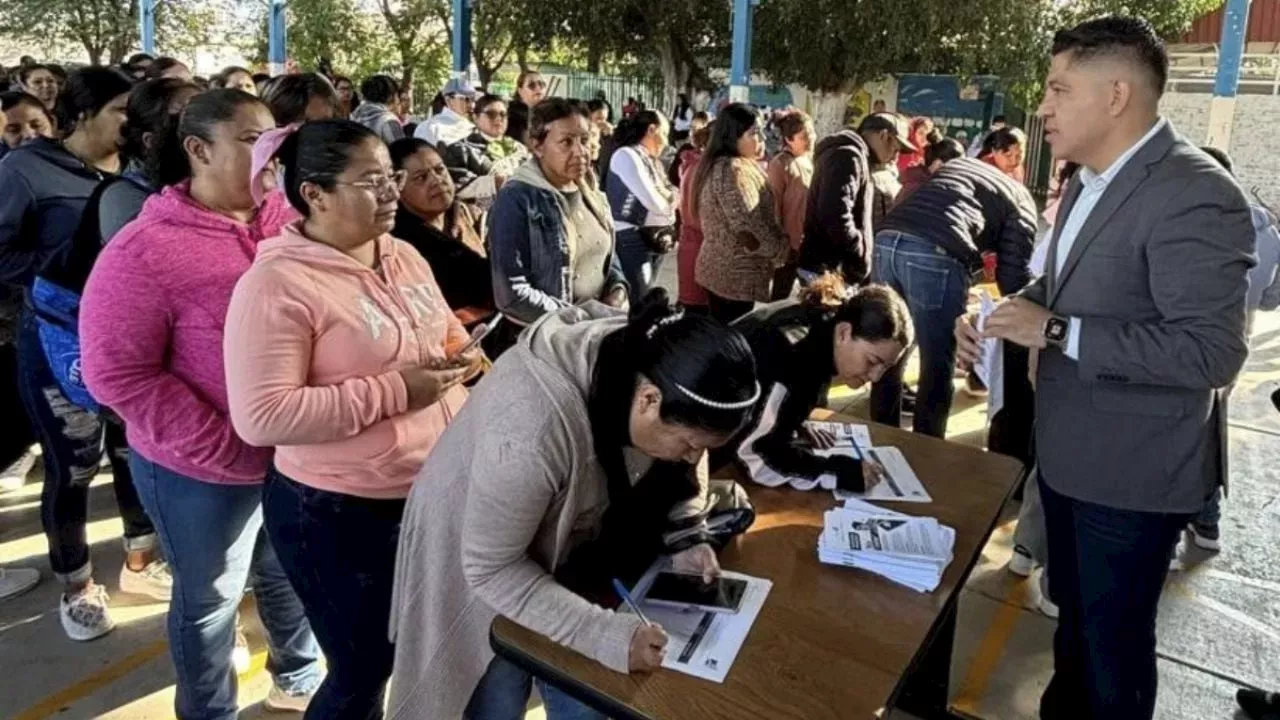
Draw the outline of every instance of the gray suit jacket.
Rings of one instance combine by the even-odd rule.
[[[1037,460],[1045,481],[1057,492],[1084,501],[1127,510],[1180,513],[1197,513],[1225,474],[1225,416],[1219,391],[1233,381],[1246,360],[1245,307],[1248,269],[1254,264],[1254,236],[1247,199],[1232,178],[1213,160],[1166,126],[1132,157],[1107,188],[1076,238],[1060,274],[1056,270],[1058,235],[1082,189],[1078,177],[1068,186],[1048,254],[1047,274],[1022,293],[1061,316],[1081,318],[1078,363],[1054,348],[1041,352],[1036,399]]]

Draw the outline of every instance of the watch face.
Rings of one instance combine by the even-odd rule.
[[[1068,322],[1060,318],[1051,318],[1046,325],[1045,334],[1047,339],[1058,343],[1066,339],[1068,328]]]

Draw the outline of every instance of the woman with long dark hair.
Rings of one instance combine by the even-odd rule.
[[[751,353],[742,336],[709,318],[670,307],[665,290],[655,289],[626,316],[596,303],[549,314],[529,329],[477,386],[464,411],[442,437],[415,482],[405,511],[398,555],[392,626],[397,652],[388,714],[394,718],[522,719],[532,680],[526,672],[493,654],[488,642],[491,621],[501,614],[618,672],[647,672],[661,665],[666,633],[632,615],[604,609],[579,593],[610,577],[636,577],[658,556],[671,554],[676,570],[710,577],[720,572],[712,545],[745,528],[750,519],[741,512],[725,518],[725,535],[707,533],[706,517],[679,510],[696,506],[707,491],[694,470],[707,450],[727,443],[746,423],[761,394]],[[550,720],[603,718],[554,686],[535,679]],[[667,534],[672,522],[702,529],[679,542]]]
[[[236,66],[228,66],[210,80],[210,87],[214,89],[237,89],[256,96],[257,91],[252,72],[242,67]]]
[[[506,135],[529,146],[528,134],[532,109],[547,97],[547,83],[538,71],[522,71],[518,77],[515,94],[509,106],[509,120]]]
[[[154,155],[165,159],[153,176],[161,190],[146,202],[140,215],[117,234],[101,253],[84,290],[81,315],[84,376],[92,393],[125,421],[131,450],[129,460],[143,505],[153,519],[173,570],[173,590],[167,619],[169,647],[177,678],[175,709],[178,718],[232,718],[237,712],[237,674],[232,662],[236,646],[236,610],[251,579],[267,639],[273,683],[265,704],[270,709],[302,711],[319,681],[318,650],[300,603],[262,529],[262,488],[273,451],[251,446],[234,430],[229,413],[223,342],[233,285],[249,268],[261,240],[297,216],[276,192],[260,205],[254,198],[250,183],[254,143],[276,125],[265,103],[242,91],[221,88],[193,97]]]
[[[338,109],[338,96],[328,79],[317,73],[278,76],[268,81],[261,93],[261,97],[270,109],[277,125],[281,127],[306,121],[330,119],[336,116]]]
[[[616,251],[630,287],[630,301],[635,303],[646,294],[650,286],[656,279],[663,258],[675,245],[675,219],[676,192],[669,184],[662,170],[659,158],[666,147],[670,124],[659,112],[646,110],[624,120],[614,131],[615,149],[609,162],[609,172],[604,184],[616,230]]]
[[[750,311],[755,303],[768,301],[770,284],[774,271],[784,260],[787,244],[774,213],[772,194],[759,164],[763,149],[763,135],[757,114],[746,105],[735,103],[727,106],[715,120],[704,156],[693,176],[691,213],[698,213],[704,238],[695,269],[696,281],[708,291],[709,309],[713,317],[727,323]]]

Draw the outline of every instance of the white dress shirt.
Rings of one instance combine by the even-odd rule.
[[[1137,152],[1149,142],[1169,122],[1161,117],[1146,134],[1117,159],[1102,173],[1096,173],[1086,167],[1082,167],[1079,172],[1081,191],[1064,222],[1058,240],[1055,258],[1055,276],[1060,278],[1071,249],[1094,209],[1111,183]],[[1065,354],[1075,360],[1079,359],[1080,318],[1071,316]]]

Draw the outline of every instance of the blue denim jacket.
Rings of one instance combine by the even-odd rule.
[[[495,301],[500,312],[520,324],[532,323],[544,314],[572,305],[572,273],[567,233],[572,231],[566,220],[567,212],[562,195],[547,182],[534,158],[519,168],[498,194],[494,205],[489,213],[488,238]],[[612,233],[613,227],[607,202],[598,192],[580,183],[587,207]],[[616,252],[611,250],[607,261],[605,293],[627,285]]]

